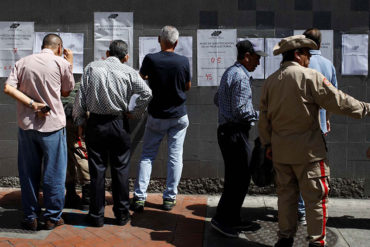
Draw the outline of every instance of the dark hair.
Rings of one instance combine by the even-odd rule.
[[[319,29],[315,28],[311,28],[309,29],[308,29],[302,34],[305,35],[307,39],[308,38],[312,40],[316,43],[318,47],[320,47],[322,39],[321,37],[321,33]]]
[[[283,56],[282,63],[288,61],[294,61],[295,57],[295,52],[300,53],[304,53],[304,49],[308,49],[305,47],[303,47],[301,48],[289,50],[283,53],[282,56]]]
[[[60,44],[62,44],[62,40],[60,36],[56,34],[52,33],[48,34],[43,38],[43,40],[41,49],[43,49],[47,47],[55,48]]]
[[[237,59],[240,60],[244,59],[246,51],[252,54],[255,53],[253,46],[251,42],[247,40],[242,40],[244,41],[241,41],[236,44],[237,50],[238,52]]]
[[[118,58],[120,60],[124,58],[128,53],[128,47],[127,43],[122,40],[115,40],[113,41],[112,41],[109,47],[109,54],[110,56],[114,56]]]

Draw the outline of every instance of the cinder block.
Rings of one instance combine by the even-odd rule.
[[[18,125],[15,123],[0,123],[0,134],[1,140],[11,140],[16,141],[17,139]]]
[[[1,158],[16,158],[18,153],[18,141],[14,140],[0,140],[0,150]]]
[[[365,196],[370,196],[370,178],[366,178],[365,180],[364,187],[364,192]]]
[[[366,0],[351,0],[351,10],[354,11],[368,11],[369,9],[369,2]]]
[[[316,11],[331,11],[333,7],[336,3],[336,1],[330,0],[323,1],[321,0],[313,0],[313,10]]]
[[[218,125],[217,123],[215,124],[204,124],[200,125],[200,140],[207,141],[217,142],[217,129]]]
[[[275,26],[275,13],[271,11],[257,11],[256,16],[256,28],[259,29],[273,29]]]
[[[294,29],[301,29],[305,30],[307,27],[311,27],[313,23],[313,18],[312,11],[297,11],[295,12],[294,13],[294,21],[295,19],[293,26]],[[298,2],[303,2],[305,1],[300,1],[298,0]],[[296,1],[297,3],[297,0]]]
[[[218,12],[216,11],[200,11],[199,14],[199,28],[203,29],[210,28],[218,28]]]
[[[0,173],[2,177],[11,176],[18,176],[18,170],[17,157],[6,158],[0,157]]]
[[[344,177],[347,172],[347,151],[346,146],[345,144],[335,143],[329,143],[328,146],[328,153],[327,158],[328,156],[329,163],[331,170],[332,177]]]
[[[312,10],[312,4],[313,6],[312,2],[314,1],[310,0],[307,0],[303,1],[299,0],[295,0],[295,10],[299,10],[308,11]]]
[[[331,29],[331,12],[327,11],[320,11],[318,12],[314,12],[313,15],[314,15],[313,20],[313,26],[318,28],[321,29],[325,30],[327,29]]]
[[[332,121],[331,122],[331,130],[327,135],[325,138],[326,139],[328,143],[344,143],[348,142],[349,137],[348,130],[348,125],[346,124],[338,124]]]
[[[237,26],[238,28],[242,28],[255,29],[256,27],[256,11],[238,11],[240,12],[236,13],[237,19]]]
[[[348,127],[348,141],[351,143],[362,143],[366,141],[366,134],[367,136],[366,129],[366,125],[362,123],[359,123],[355,124],[349,124]]]
[[[256,0],[238,0],[238,10],[256,10]]]
[[[214,123],[214,124],[218,122],[218,110],[216,106],[214,105],[202,105],[198,106],[200,110],[200,123],[203,124],[210,124]]]
[[[347,144],[348,156],[348,162],[351,161],[363,161],[367,160],[366,155],[366,151],[369,146],[369,144],[363,143],[349,143],[351,144]]]
[[[270,0],[258,0],[256,3],[256,10],[259,11],[275,11],[276,6],[277,2],[278,1]]]
[[[4,123],[14,123],[17,121],[16,118],[16,105],[14,101],[14,104],[8,104],[0,105],[0,110],[1,122]]]

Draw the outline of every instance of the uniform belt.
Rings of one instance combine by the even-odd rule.
[[[241,131],[239,130],[245,131],[249,131],[251,127],[250,123],[238,123],[232,122],[228,122],[226,123],[219,126],[219,127],[223,129],[232,130]]]

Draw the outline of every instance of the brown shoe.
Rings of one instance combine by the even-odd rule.
[[[30,221],[26,221],[26,220],[22,222],[22,227],[26,230],[37,231],[38,225],[37,219],[34,219]]]
[[[55,227],[60,226],[64,224],[64,221],[61,217],[57,222],[53,221],[52,221],[49,219],[45,221],[45,230],[53,230]]]

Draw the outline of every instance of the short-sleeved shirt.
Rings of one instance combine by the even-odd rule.
[[[149,86],[152,90],[153,97],[149,105],[148,110],[149,114],[156,118],[165,119],[182,117],[187,114],[186,105],[185,106],[186,96],[185,91],[186,83],[190,81],[190,68],[188,59],[184,56],[179,55],[173,52],[168,52],[162,51],[160,52],[146,55],[144,59],[139,73],[144,76],[148,76]]]
[[[51,108],[50,115],[43,118],[37,117],[34,110],[20,102],[17,103],[17,114],[19,127],[24,130],[36,130],[42,132],[53,132],[66,126],[66,119],[61,98],[61,91],[71,91],[74,87],[75,83],[72,71],[72,65],[66,60],[61,57],[54,55],[53,51],[49,49],[43,49],[41,53],[30,55],[19,60],[16,64],[10,75],[5,83],[16,88],[34,100],[34,101],[47,104]]]

